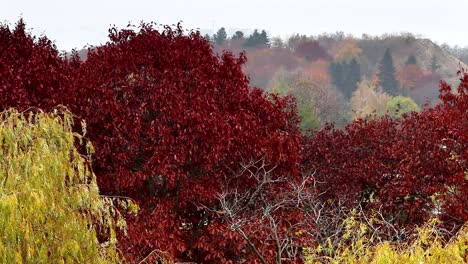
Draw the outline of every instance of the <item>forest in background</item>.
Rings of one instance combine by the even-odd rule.
[[[294,95],[298,101],[301,113],[304,120],[303,127],[310,128],[323,127],[327,122],[342,126],[358,118],[366,118],[378,116],[387,113],[394,114],[395,106],[400,105],[398,115],[423,108],[426,103],[431,106],[439,102],[438,97],[439,82],[443,80],[453,85],[458,85],[458,78],[455,73],[466,66],[463,61],[467,59],[468,48],[452,47],[445,44],[440,47],[428,39],[424,39],[410,33],[390,34],[379,36],[364,35],[359,38],[340,32],[309,36],[296,34],[284,40],[279,37],[269,37],[265,30],[255,30],[247,36],[241,31],[236,31],[232,36],[228,36],[225,28],[221,28],[213,35],[204,35],[213,44],[216,51],[227,50],[237,54],[245,50],[247,57],[247,62],[244,68],[245,73],[250,76],[252,85],[260,87],[268,91]]]

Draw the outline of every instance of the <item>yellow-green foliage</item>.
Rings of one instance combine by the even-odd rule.
[[[400,96],[396,96],[387,102],[387,110],[390,116],[394,117],[399,118],[405,113],[418,112],[421,110],[418,106],[411,98],[407,97]]]
[[[355,264],[360,263],[383,264],[419,264],[468,263],[468,224],[465,224],[456,237],[447,242],[442,239],[440,234],[437,230],[436,224],[437,220],[433,220],[423,227],[418,229],[411,242],[398,242],[380,241],[372,235],[372,231],[368,224],[358,221],[354,217],[350,217],[343,222],[344,233],[340,238],[340,242],[333,246],[330,239],[326,244],[320,245],[315,248],[309,248],[305,250],[306,264],[321,263],[337,263]]]
[[[75,141],[85,145],[90,154],[93,146],[84,140],[83,136],[72,132],[72,115],[66,110],[56,110],[50,114],[23,114],[11,109],[0,114],[0,263],[115,263],[120,261],[116,245],[115,228],[125,228],[125,222],[114,206],[113,199],[100,197],[95,177],[89,166],[89,157],[82,157],[75,148]],[[107,239],[104,243],[98,243],[97,232]]]
[[[304,95],[300,95],[299,92],[293,90],[291,86],[284,80],[280,79],[275,82],[272,88],[272,92],[277,93],[282,96],[292,95],[296,98],[298,115],[299,115],[301,119],[300,128],[303,133],[307,133],[308,130],[313,129],[317,129],[320,125],[320,119],[316,112],[314,100],[309,96]]]

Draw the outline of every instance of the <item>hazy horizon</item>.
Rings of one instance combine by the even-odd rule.
[[[148,22],[152,21],[163,24],[174,24],[182,20],[185,29],[196,29],[213,32],[220,27],[242,29],[265,29],[272,37],[277,36],[284,38],[296,33],[307,35],[317,35],[325,32],[332,33],[339,31],[359,37],[364,33],[374,36],[389,33],[407,32],[430,39],[440,44],[444,43],[463,47],[468,46],[468,35],[460,33],[466,23],[463,12],[468,11],[468,1],[460,0],[447,0],[405,1],[401,0],[385,1],[358,0],[354,1],[345,0],[287,1],[262,1],[258,0],[220,1],[205,0],[194,2],[175,1],[171,2],[134,1],[130,3],[119,0],[115,1],[95,1],[85,0],[78,2],[69,2],[65,5],[63,1],[51,0],[39,1],[24,0],[11,2],[0,10],[0,21],[14,24],[21,16],[32,30],[35,35],[44,34],[56,43],[57,47],[62,50],[79,49],[88,44],[97,45],[107,41],[107,31],[111,24],[121,28],[130,23],[137,24],[141,21]]]

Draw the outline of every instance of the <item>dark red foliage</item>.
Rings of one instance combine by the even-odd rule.
[[[393,218],[396,224],[411,225],[420,223],[437,214],[448,223],[459,225],[468,219],[468,174],[468,75],[464,75],[456,93],[446,84],[442,82],[440,91],[442,103],[431,109],[409,115],[402,119],[393,120],[388,117],[370,121],[359,120],[347,126],[345,130],[338,130],[328,127],[307,140],[303,158],[303,167],[316,169],[319,180],[326,183],[321,187],[327,191],[328,197],[345,199],[351,207],[359,203],[369,208],[382,209],[386,217]],[[438,200],[440,208],[433,202]]]
[[[274,172],[292,179],[299,174],[300,151],[300,134],[297,128],[297,118],[292,100],[268,95],[257,89],[250,89],[248,80],[241,71],[246,57],[242,54],[237,58],[228,52],[216,57],[209,43],[197,33],[185,34],[180,26],[174,29],[167,27],[162,31],[155,30],[151,24],[143,24],[137,32],[131,29],[118,30],[113,27],[110,31],[110,43],[90,49],[86,62],[80,62],[76,56],[71,60],[61,59],[52,43],[44,38],[36,41],[26,31],[21,20],[14,31],[3,25],[0,30],[0,60],[1,108],[37,106],[47,110],[58,104],[65,104],[75,115],[87,121],[87,136],[92,140],[96,150],[93,166],[101,189],[105,194],[130,196],[138,201],[142,209],[137,216],[128,218],[128,237],[121,237],[121,249],[128,261],[135,262],[156,249],[165,252],[181,260],[191,260],[206,263],[225,263],[238,258],[250,259],[254,257],[244,241],[226,225],[199,205],[217,208],[217,197],[227,183],[241,189],[251,188],[254,182],[246,177],[233,179],[241,161],[245,160],[265,158],[270,166],[277,166]],[[262,232],[253,239],[262,241]]]
[[[56,48],[52,42],[44,37],[36,39],[27,32],[23,20],[19,20],[14,29],[10,29],[8,25],[0,25],[0,106],[4,107],[17,107],[22,108],[32,106],[38,106],[42,107],[60,104],[57,94],[62,94],[63,85],[67,80],[65,61],[60,57]]]
[[[329,54],[322,48],[318,42],[319,41],[302,41],[295,47],[294,51],[296,55],[297,56],[311,62],[314,61],[321,59],[324,60],[331,60],[331,58]]]

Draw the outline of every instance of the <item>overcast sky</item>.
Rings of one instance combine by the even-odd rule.
[[[59,49],[81,48],[85,45],[104,43],[107,39],[107,30],[112,23],[122,28],[130,22],[138,24],[141,20],[167,24],[172,24],[182,21],[185,28],[216,29],[222,26],[229,28],[252,28],[266,29],[271,35],[285,37],[294,33],[316,35],[325,32],[343,31],[360,37],[364,33],[375,35],[386,33],[411,32],[431,39],[439,43],[448,43],[452,45],[468,46],[468,0],[317,0],[217,0],[172,1],[115,0],[111,1],[91,0],[74,1],[62,0],[0,0],[0,20],[14,23],[21,16],[36,35],[44,33],[51,39],[55,40]]]

